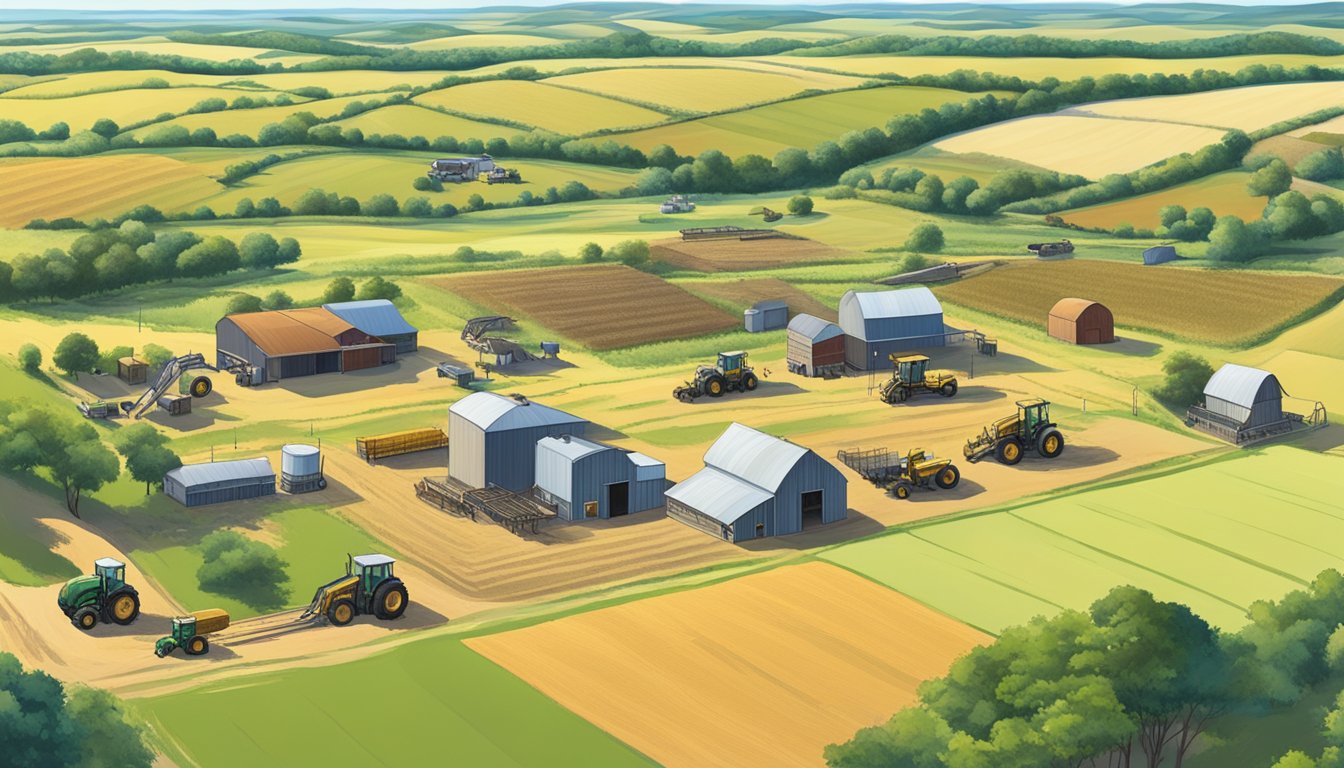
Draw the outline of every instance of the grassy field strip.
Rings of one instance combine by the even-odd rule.
[[[247,109],[232,109],[216,112],[182,115],[166,121],[149,125],[132,131],[130,135],[140,138],[165,126],[181,126],[190,131],[207,126],[215,131],[220,138],[239,133],[255,138],[266,124],[281,122],[291,115],[301,112],[309,112],[322,119],[337,116],[346,105],[356,101],[380,101],[382,96],[345,96],[304,102],[286,106],[272,106]]]
[[[460,140],[472,138],[485,139],[516,134],[518,129],[508,126],[468,119],[448,114],[414,104],[396,104],[368,111],[334,123],[344,128],[357,128],[367,136],[374,134],[398,134],[404,136],[422,136],[432,139],[442,136],[450,136]]]
[[[1162,477],[1094,490],[1032,504],[1012,511],[965,518],[840,547],[824,554],[823,558],[858,571],[991,633],[1061,607],[1083,608],[1117,584],[1133,584],[1153,591],[1159,598],[1187,602],[1213,623],[1233,629],[1245,622],[1244,611],[1254,600],[1275,597],[1301,585],[1325,568],[1344,568],[1344,556],[1321,545],[1344,537],[1344,517],[1334,500],[1344,497],[1340,458],[1282,446]]]
[[[1088,76],[1097,78],[1114,73],[1137,74],[1141,73],[1190,74],[1199,69],[1233,73],[1252,65],[1263,65],[1339,67],[1344,61],[1344,56],[1266,54],[1207,58],[1179,59],[1155,59],[1112,57],[1084,58],[858,55],[841,57],[777,56],[763,57],[758,60],[795,66],[818,68],[861,75],[896,74],[909,77],[925,74],[944,75],[960,70],[987,72],[1033,80],[1054,77],[1067,80]],[[996,30],[996,34],[1007,34],[1011,30]],[[1128,27],[1127,31],[1142,31],[1142,28]],[[1320,29],[1314,28],[1311,34],[1319,34]]]
[[[236,89],[201,87],[178,87],[174,88],[131,89],[60,98],[18,98],[13,92],[0,96],[0,119],[18,120],[39,131],[58,121],[66,122],[73,133],[88,129],[99,119],[108,118],[121,125],[140,122],[164,113],[180,113],[206,98],[222,98],[229,102],[245,93]]]
[[[1246,171],[1236,170],[1216,174],[1154,192],[1103,204],[1060,213],[1068,223],[1088,228],[1112,229],[1122,224],[1129,224],[1135,227],[1154,229],[1160,225],[1158,211],[1165,205],[1180,205],[1189,210],[1199,207],[1209,207],[1217,216],[1234,215],[1248,221],[1258,219],[1265,207],[1265,198],[1251,196],[1246,186],[1249,175]]]
[[[787,98],[805,90],[834,90],[856,87],[864,81],[852,77],[797,71],[793,73],[770,73],[728,68],[666,68],[611,69],[551,78],[543,83],[568,86],[620,98],[654,102],[675,110],[694,112],[710,112]]]
[[[415,101],[427,105],[445,108],[481,119],[500,119],[545,129],[565,135],[578,135],[599,130],[655,124],[669,119],[664,114],[617,100],[529,81],[500,80],[465,84],[442,90],[432,91],[416,97]]]

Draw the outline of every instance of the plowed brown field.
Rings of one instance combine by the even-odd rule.
[[[515,312],[534,319],[543,326],[595,350],[606,350],[653,342],[692,337],[735,328],[741,320],[663,279],[623,265],[596,265],[525,271],[494,272],[440,280],[437,284],[480,305],[502,312]]]
[[[703,272],[750,271],[806,263],[837,260],[846,256],[844,251],[811,240],[787,238],[765,238],[752,240],[723,239],[688,241],[673,239],[651,244],[651,259],[687,269]]]

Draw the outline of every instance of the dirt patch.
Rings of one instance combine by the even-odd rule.
[[[1291,167],[1295,165],[1308,155],[1329,147],[1328,145],[1293,135],[1277,135],[1257,142],[1248,153],[1248,156],[1263,155],[1269,155],[1280,158]]]
[[[933,289],[939,296],[949,301],[1044,328],[1049,310],[1061,298],[1078,297],[1101,302],[1112,310],[1117,325],[1144,329],[1217,344],[1247,344],[1279,328],[1344,288],[1344,282],[1328,277],[1269,274],[1264,272],[1188,269],[1078,259],[1065,261],[1020,263],[997,268],[979,276]]]
[[[651,243],[651,259],[685,269],[709,273],[730,271],[749,271],[814,262],[834,261],[848,257],[847,252],[815,241],[799,238],[766,238],[751,240],[722,239],[689,241],[674,239]]]
[[[480,305],[502,312],[515,312],[532,318],[545,327],[598,351],[654,342],[693,337],[737,327],[740,319],[660,278],[620,264],[497,272],[431,281]]]
[[[821,302],[809,294],[778,278],[760,278],[724,281],[685,283],[684,287],[693,293],[710,298],[737,303],[743,309],[759,301],[772,300],[782,300],[787,303],[790,317],[804,312],[833,322],[837,320],[837,310]]]
[[[897,710],[914,702],[920,682],[945,673],[952,661],[989,638],[896,592],[836,567],[811,563],[774,570],[700,589],[639,601],[503,634],[468,640],[468,645],[518,675],[555,700],[667,766],[740,765],[819,766],[825,745],[847,739],[859,728],[879,724]]]

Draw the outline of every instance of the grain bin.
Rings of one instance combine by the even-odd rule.
[[[287,444],[282,447],[281,491],[293,494],[321,490],[327,486],[323,476],[320,449],[314,446],[303,444]]]
[[[744,311],[744,324],[746,332],[757,333],[766,331],[764,314],[760,310],[753,308],[749,308]]]

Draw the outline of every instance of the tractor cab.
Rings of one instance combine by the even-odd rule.
[[[193,616],[173,617],[171,636],[176,643],[180,646],[184,645],[193,637],[197,635],[197,618]]]
[[[394,559],[388,556],[379,554],[371,554],[351,557],[348,572],[359,579],[361,592],[366,595],[372,595],[379,585],[393,576]]]
[[[125,564],[112,558],[101,558],[95,561],[95,574],[99,579],[105,594],[109,594],[116,591],[125,585]]]
[[[899,380],[908,383],[919,383],[924,381],[928,363],[930,359],[922,354],[900,357],[894,357]]]
[[[729,377],[740,375],[744,366],[748,355],[745,351],[735,351],[731,352],[723,352],[719,353],[717,366],[720,372]]]
[[[1039,427],[1050,423],[1049,414],[1050,402],[1040,399],[1032,399],[1017,402],[1020,426],[1020,434],[1033,436]]]

